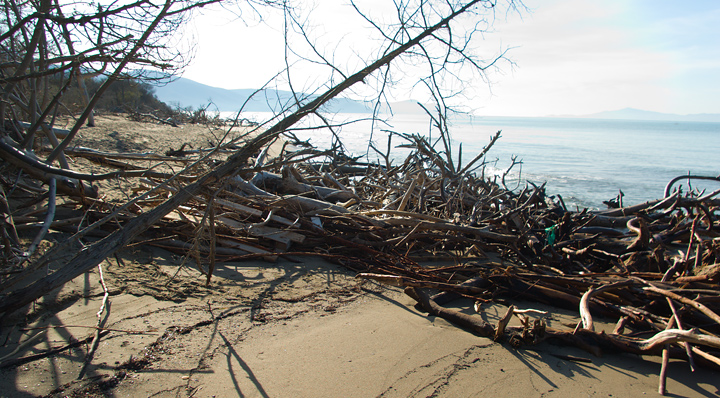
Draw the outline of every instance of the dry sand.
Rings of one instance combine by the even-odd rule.
[[[414,309],[414,301],[398,290],[355,279],[350,272],[319,259],[298,257],[299,262],[280,260],[276,263],[262,261],[221,264],[207,289],[191,262],[183,265],[183,257],[158,248],[127,248],[101,264],[110,295],[110,312],[105,326],[111,331],[104,336],[84,379],[76,380],[89,346],[84,343],[47,357],[0,369],[0,397],[59,396],[176,397],[382,397],[599,396],[630,397],[656,395],[660,360],[629,355],[609,355],[599,358],[576,349],[549,344],[518,350],[479,337]],[[78,278],[28,308],[3,320],[0,353],[3,363],[91,336],[103,294],[97,269]],[[717,396],[720,392],[718,374],[702,368],[692,374],[684,360],[670,363],[668,386],[669,396]],[[140,124],[126,125],[121,119],[104,119],[106,128],[114,121],[112,132],[131,127],[131,132],[122,132],[133,151],[160,150],[201,132],[163,127],[145,135]],[[577,323],[577,317],[570,312],[519,301],[519,307],[552,310],[551,326]],[[84,140],[93,141],[99,149],[110,150],[109,130],[83,130]],[[493,322],[506,309],[500,305],[484,309],[484,317]],[[591,360],[587,363],[569,361],[555,355],[571,355]],[[458,301],[451,304],[470,312],[471,302]],[[65,235],[54,233],[50,238],[62,240]],[[20,342],[30,341],[14,353]]]

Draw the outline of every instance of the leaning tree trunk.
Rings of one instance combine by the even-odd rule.
[[[450,21],[469,10],[483,0],[473,0],[408,41],[389,52],[384,56],[346,79],[305,105],[253,139],[232,156],[193,183],[181,189],[166,201],[152,210],[131,220],[122,228],[103,239],[81,250],[61,269],[25,287],[3,296],[0,300],[0,313],[7,313],[19,309],[96,266],[107,257],[126,245],[156,222],[192,197],[204,186],[233,174],[245,167],[249,157],[256,153],[265,145],[309,114],[315,113],[325,103],[356,83],[360,82],[369,75],[390,62],[439,30],[447,26]],[[58,245],[58,250],[52,250],[38,261],[46,263],[51,262],[63,248],[72,243]],[[50,160],[63,149],[62,144],[49,156]],[[88,117],[87,110],[82,117]]]

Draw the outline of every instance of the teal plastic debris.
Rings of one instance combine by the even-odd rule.
[[[554,225],[550,227],[545,229],[546,235],[546,240],[548,245],[553,246],[557,238],[556,232],[557,228],[557,225]]]

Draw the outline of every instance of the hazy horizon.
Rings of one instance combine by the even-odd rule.
[[[257,90],[256,88],[230,89],[206,85],[188,78],[181,78],[174,82],[155,88],[159,99],[170,104],[176,103],[182,107],[190,106],[197,107],[205,105],[212,100],[217,105],[221,112],[233,112],[240,107],[249,94]],[[528,117],[561,118],[586,118],[590,117],[638,120],[694,121],[707,122],[720,122],[720,113],[677,114],[651,111],[634,107],[628,107],[620,109],[609,109],[583,114],[509,115],[474,112],[476,117]],[[418,100],[407,99],[392,102],[393,112],[398,113],[410,114],[414,113],[419,114],[424,112],[420,106],[416,104]],[[337,97],[342,100],[347,98],[342,96]],[[342,109],[337,109],[342,113]]]

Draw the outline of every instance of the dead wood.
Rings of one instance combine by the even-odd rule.
[[[291,170],[295,170],[290,166],[286,166],[281,169],[282,175],[265,172],[257,173],[251,181],[257,187],[279,194],[287,194],[296,195],[311,194],[315,198],[334,203],[339,202],[344,202],[358,197],[351,191],[308,184],[300,182],[295,178]]]
[[[69,148],[64,150],[64,153],[72,156],[83,157],[89,159],[109,159],[132,160],[163,161],[186,162],[190,161],[190,159],[179,159],[174,157],[159,155],[153,152],[137,153],[129,153],[121,152],[121,153],[101,151],[90,148],[81,147],[77,147]]]
[[[720,293],[717,287],[720,240],[715,233],[717,206],[696,196],[670,198],[606,212],[569,212],[546,195],[544,185],[525,187],[518,193],[470,173],[453,176],[450,161],[421,139],[402,167],[366,168],[366,175],[353,179],[338,171],[319,172],[304,163],[263,162],[265,170],[253,171],[250,160],[273,135],[264,132],[224,162],[199,177],[185,175],[190,184],[183,186],[178,178],[168,181],[138,179],[137,192],[155,192],[114,217],[123,228],[102,230],[106,238],[77,253],[60,270],[25,288],[5,291],[0,304],[0,311],[11,312],[86,270],[87,266],[131,242],[143,242],[183,253],[194,251],[198,259],[206,257],[205,284],[209,283],[216,262],[262,258],[273,262],[279,257],[318,256],[360,272],[359,277],[405,287],[428,312],[483,336],[515,346],[535,344],[549,337],[591,352],[616,351],[661,355],[667,344],[676,355],[674,344],[693,356],[718,365],[719,359],[694,345],[716,348],[720,331]],[[444,302],[452,297],[468,297],[478,304],[523,298],[578,311],[581,328],[570,330],[549,329],[542,319],[531,320],[525,312],[511,308],[496,327],[468,314],[442,307],[426,289],[443,292],[437,299]],[[594,332],[594,315],[619,320],[614,334]],[[42,211],[17,213],[13,223],[24,227],[40,223]],[[656,304],[666,298],[685,305],[682,311]],[[452,260],[452,264],[418,264],[415,259]],[[200,224],[209,236],[207,243],[196,240]],[[507,322],[514,315],[521,319],[522,327],[509,327]],[[111,211],[98,201],[97,218]],[[50,252],[41,264],[53,260],[57,254]],[[631,336],[649,333],[654,337],[642,339]],[[65,220],[58,220],[50,225],[59,229]],[[153,236],[142,233],[152,225]]]
[[[464,313],[443,307],[434,302],[427,293],[423,289],[415,288],[408,288],[406,293],[420,302],[425,310],[429,312],[431,315],[438,316],[452,323],[472,331],[483,337],[491,337],[495,335],[495,328],[480,318],[464,314]]]
[[[396,46],[382,57],[318,96],[249,141],[225,161],[200,177],[196,181],[181,188],[164,202],[153,209],[130,220],[124,226],[78,253],[64,266],[57,271],[23,288],[10,292],[4,292],[0,300],[0,313],[11,312],[24,306],[94,267],[111,254],[130,243],[140,234],[156,223],[169,213],[192,198],[203,188],[222,181],[247,167],[248,159],[290,127],[308,115],[317,112],[322,105],[356,83],[363,81],[366,77],[389,63],[439,30],[445,28],[449,22],[475,5],[479,1],[473,1],[453,11],[447,16],[406,42]],[[48,161],[56,159],[69,144],[81,125],[87,118],[92,108],[88,107],[65,139],[50,154]],[[10,152],[4,150],[0,152],[10,158],[16,158],[17,150],[3,141],[3,149],[9,148]],[[57,255],[51,251],[38,261],[49,263]],[[25,167],[36,162],[26,159],[18,166]],[[123,61],[116,72],[120,73],[127,61]],[[99,90],[101,92],[113,79],[109,79]],[[332,208],[338,215],[343,207]],[[143,36],[138,43],[142,43],[147,37]],[[167,10],[163,9],[161,14]]]
[[[267,145],[326,102],[443,27],[445,20],[352,76],[238,147],[226,160],[216,160],[225,143],[211,150],[171,151],[175,157],[148,153],[112,153],[53,145],[52,153],[79,156],[122,170],[98,175],[77,173],[40,160],[7,136],[0,143],[0,158],[42,181],[57,181],[58,192],[74,196],[65,202],[84,211],[58,213],[43,224],[52,229],[74,228],[75,235],[30,264],[23,263],[17,231],[38,228],[52,205],[44,206],[44,190],[19,177],[14,182],[2,175],[2,243],[6,258],[0,269],[0,312],[8,315],[92,268],[122,247],[152,245],[184,254],[192,253],[208,287],[218,263],[262,258],[268,261],[304,256],[326,258],[359,273],[358,277],[403,287],[428,312],[485,337],[514,346],[536,344],[549,338],[598,354],[603,351],[660,354],[681,348],[688,359],[698,357],[720,366],[720,359],[696,346],[720,348],[720,264],[720,238],[718,234],[718,191],[705,195],[668,191],[684,177],[669,182],[665,198],[632,206],[603,211],[569,211],[560,198],[547,195],[545,183],[509,189],[503,181],[485,177],[484,156],[500,137],[497,132],[483,151],[466,164],[452,155],[448,131],[442,131],[436,143],[420,135],[396,133],[389,137],[400,137],[412,152],[396,166],[389,150],[381,155],[383,165],[362,162],[348,155],[312,149],[284,153],[272,160]],[[479,313],[485,303],[507,304],[522,298],[578,312],[578,329],[549,329],[538,312],[509,308],[496,327],[478,317],[442,306],[460,296],[471,300]],[[124,177],[138,196],[116,210],[109,201],[87,199],[99,193],[82,181]],[[187,165],[183,172],[170,175],[136,165],[132,161]],[[35,197],[21,206],[4,198],[9,186]],[[17,283],[34,270],[51,264],[56,271],[32,283]],[[597,315],[618,323],[613,333],[595,332]],[[69,250],[92,232],[103,238],[80,249]],[[508,327],[513,315],[521,319],[522,327]],[[321,153],[332,159],[322,164],[313,157]],[[445,125],[444,115],[432,119],[440,126]],[[85,229],[77,227],[78,221],[93,225]]]
[[[94,177],[91,175],[84,175],[67,170],[56,168],[48,165],[28,155],[11,145],[7,143],[5,138],[0,138],[0,158],[11,164],[21,168],[30,175],[47,183],[52,179],[57,178],[57,189],[61,192],[78,197],[88,197],[92,198],[97,197],[97,191],[90,185],[83,184],[79,177]]]
[[[77,378],[78,380],[82,379],[86,372],[88,366],[91,362],[98,347],[101,336],[101,333],[109,316],[110,310],[109,293],[103,277],[102,266],[98,264],[98,270],[100,282],[103,289],[103,299],[100,308],[96,314],[97,320],[95,327],[95,331],[91,345]],[[104,312],[105,316],[102,316]]]

